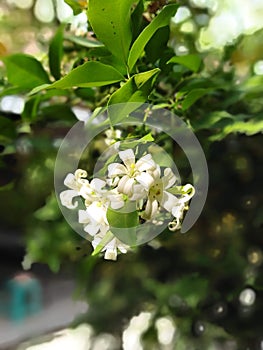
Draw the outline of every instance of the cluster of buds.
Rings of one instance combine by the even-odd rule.
[[[90,181],[87,178],[87,171],[79,169],[65,177],[64,183],[69,189],[60,193],[60,198],[62,205],[70,209],[76,209],[79,203],[73,199],[80,196],[85,204],[85,210],[81,209],[78,210],[78,221],[82,224],[84,229],[91,237],[93,247],[96,252],[104,252],[105,259],[112,260],[116,260],[118,252],[125,253],[130,247],[114,235],[111,231],[111,225],[108,213],[113,210],[118,213],[127,203],[133,203],[138,215],[138,222],[145,222],[150,221],[157,224],[156,217],[163,213],[170,213],[172,219],[167,227],[172,231],[180,229],[184,213],[188,208],[188,204],[194,193],[194,187],[189,184],[182,186],[176,185],[178,179],[170,168],[163,169],[155,162],[150,153],[145,154],[137,160],[132,149],[123,150],[118,152],[119,162],[115,162],[108,165],[107,170],[107,175],[104,179],[94,178]],[[122,220],[121,214],[119,219]],[[117,227],[122,227],[121,224]]]

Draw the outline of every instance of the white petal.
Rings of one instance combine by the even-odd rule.
[[[122,133],[123,132],[119,129],[115,129],[115,138],[119,139],[121,137]]]
[[[117,163],[113,163],[108,165],[108,176],[110,177],[114,177],[120,175],[125,175],[127,172],[127,170],[125,166],[121,164]]]
[[[89,198],[92,199],[90,198],[92,195],[93,189],[91,187],[89,183],[87,184],[83,184],[79,190],[79,194],[85,199]]]
[[[176,177],[174,173],[172,172],[171,168],[166,168],[164,171],[164,176],[162,177],[163,185],[165,189],[172,187],[175,183],[176,181]]]
[[[127,249],[124,245],[120,244],[118,244],[118,248],[120,251],[120,252],[124,254],[127,253]]]
[[[90,217],[87,212],[86,210],[79,210],[78,215],[78,219],[79,223],[86,224],[90,222]]]
[[[131,178],[126,182],[124,189],[124,193],[128,195],[128,196],[132,196],[133,192],[132,194],[133,190],[134,180],[135,179]]]
[[[152,202],[151,213],[151,219],[155,217],[157,213],[158,209],[158,202],[159,201],[155,200]]]
[[[145,172],[143,172],[141,173],[134,178],[147,190],[149,190],[149,188],[153,185],[154,181],[153,177],[149,174]]]
[[[89,184],[89,181],[85,178],[87,177],[87,173],[86,171],[81,169],[77,169],[74,174],[75,176],[76,182],[78,186],[82,186],[81,185],[86,183]]]
[[[178,220],[180,219],[176,219],[176,220],[171,221],[168,225],[169,230],[171,231],[175,231],[179,229],[181,225],[180,221]]]
[[[145,211],[143,215],[144,218],[148,220],[149,220],[155,217],[156,214],[158,209],[158,204],[157,200],[151,200],[149,198],[146,204]]]
[[[183,214],[185,207],[185,203],[183,203],[179,202],[176,206],[174,206],[172,210],[172,214],[175,218],[180,219],[183,215]]]
[[[131,165],[134,164],[135,164],[135,157],[134,153],[132,149],[127,149],[127,150],[119,152],[119,156],[127,168],[130,169]]]
[[[190,184],[186,184],[188,185],[183,186],[182,190],[185,192],[188,192],[185,194],[183,194],[183,196],[180,200],[184,202],[187,202],[194,196],[195,192],[195,188]]]
[[[107,178],[106,181],[107,185],[111,187],[115,187],[117,186],[120,179],[117,175],[116,177],[112,178]]]
[[[93,248],[95,249],[100,243],[102,239],[102,236],[99,234],[95,236],[91,243],[92,243]]]
[[[161,206],[167,210],[168,212],[172,212],[173,207],[174,207],[178,204],[179,200],[177,197],[168,192],[164,191],[163,194],[162,203],[161,201]]]
[[[84,227],[84,230],[90,234],[91,236],[95,236],[98,232],[100,228],[100,225],[95,223],[91,223],[93,224],[89,224]]]
[[[130,176],[127,175],[123,176],[120,180],[118,184],[118,187],[117,188],[120,193],[128,194],[125,191],[125,187],[127,190],[127,188],[130,189],[130,185],[132,182],[132,184],[134,183],[134,179],[129,177]],[[128,186],[126,188],[126,185],[128,182]]]
[[[76,201],[73,205],[73,198],[78,196],[78,192],[74,190],[67,190],[60,193],[60,198],[61,204],[69,209],[73,209],[77,207],[78,206],[78,202]]]
[[[106,209],[104,206],[102,206],[100,202],[93,202],[92,204],[87,207],[86,211],[89,216],[91,219],[93,221],[97,223],[103,224],[105,223]]]
[[[157,165],[152,158],[152,156],[150,154],[146,154],[146,155],[140,158],[136,163],[136,169],[141,172],[143,171],[152,170],[153,170]]]
[[[78,169],[74,172],[76,173],[74,174],[77,180],[82,179],[80,178],[85,178],[87,177],[87,173],[86,171],[81,169]]]
[[[106,234],[109,230],[109,225],[107,220],[105,217],[105,222],[104,224],[100,226],[100,233],[102,236],[106,235]]]
[[[109,260],[111,260],[116,261],[117,259],[117,248],[107,248],[105,252],[104,259]]]
[[[156,168],[150,171],[149,172],[152,177],[156,180],[159,180],[161,175],[161,173],[160,166],[156,164]]]
[[[116,210],[122,208],[124,205],[124,201],[122,195],[119,196],[119,198],[115,195],[108,197],[110,201],[110,204],[111,208]]]
[[[144,187],[140,184],[134,184],[132,192],[132,196],[130,198],[131,201],[135,201],[145,198],[147,194],[147,192],[146,192]]]
[[[103,188],[106,184],[106,182],[105,181],[98,178],[94,178],[91,182],[90,185],[95,191],[100,192],[102,191],[102,186]]]
[[[77,191],[78,191],[79,187],[76,180],[75,176],[71,173],[68,173],[64,181],[65,186],[69,187],[69,188],[74,190]]]

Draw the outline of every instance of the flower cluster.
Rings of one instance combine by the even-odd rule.
[[[116,162],[109,164],[107,168],[108,172],[106,179],[93,178],[90,182],[87,178],[87,172],[78,168],[74,174],[71,173],[66,176],[64,183],[69,189],[60,193],[60,198],[62,205],[70,209],[76,209],[79,203],[73,199],[77,197],[81,197],[85,205],[85,210],[81,209],[78,210],[79,222],[83,225],[84,229],[92,238],[92,245],[95,250],[105,252],[104,259],[116,260],[118,252],[126,253],[129,247],[112,234],[107,216],[108,209],[118,210],[124,207],[127,202],[135,202],[139,218],[143,221],[150,221],[154,224],[156,216],[163,212],[168,212],[173,216],[173,220],[169,224],[169,230],[174,231],[180,228],[184,212],[188,207],[188,202],[194,194],[194,189],[192,185],[188,184],[184,186],[176,186],[176,177],[170,168],[164,168],[163,175],[159,165],[153,160],[152,155],[148,153],[140,158],[136,161],[135,155],[133,149],[128,149],[123,151],[119,151],[118,155],[121,162]]]

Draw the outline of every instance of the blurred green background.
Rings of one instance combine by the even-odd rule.
[[[98,333],[108,332],[120,338],[131,317],[142,312],[149,312],[151,316],[141,338],[142,349],[238,349],[263,349],[263,198],[262,189],[263,167],[262,159],[263,103],[263,74],[262,27],[263,5],[258,1],[193,1],[179,1],[180,9],[171,22],[169,48],[178,56],[197,52],[202,59],[202,70],[193,76],[181,65],[162,71],[150,102],[162,104],[172,100],[173,111],[191,125],[204,149],[208,163],[210,180],[208,198],[201,216],[192,229],[185,234],[165,232],[149,244],[138,248],[135,252],[119,256],[115,263],[89,257],[92,247],[71,229],[60,213],[53,190],[53,172],[57,151],[63,137],[79,118],[81,110],[87,111],[103,104],[110,91],[105,88],[79,89],[66,95],[48,96],[38,104],[37,97],[29,102],[24,94],[8,93],[5,66],[1,64],[0,159],[0,200],[1,232],[5,235],[23,236],[25,251],[14,251],[14,259],[21,262],[25,252],[24,266],[28,267],[34,262],[48,265],[55,274],[60,269],[70,272],[79,282],[78,296],[87,299],[90,307],[86,317],[76,322],[89,322]],[[0,1],[0,55],[24,52],[35,56],[47,67],[49,43],[61,22],[66,22],[66,34],[87,39],[85,1],[76,3],[85,11],[73,19],[71,9],[61,1],[34,1]],[[177,87],[192,84],[198,88],[214,90],[197,98],[183,112],[180,106],[180,97],[176,96]],[[70,40],[64,40],[64,66],[65,73],[70,62],[80,60],[89,55],[89,49]],[[165,4],[165,1],[144,1],[147,16]],[[188,165],[178,152],[178,162],[187,182]],[[94,159],[101,149],[98,141],[89,156]],[[147,57],[139,64],[154,66]],[[10,263],[3,250],[2,265]],[[165,329],[170,331],[165,337]]]

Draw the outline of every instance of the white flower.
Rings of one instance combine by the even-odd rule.
[[[160,167],[157,167],[154,174],[154,181],[149,190],[148,194],[148,198],[143,216],[144,219],[149,220],[155,217],[157,213],[160,206],[170,212],[172,211],[172,208],[178,204],[178,198],[165,190],[169,188],[175,184],[176,178],[171,169],[167,167],[164,171],[164,175],[161,179],[161,174]]]
[[[113,129],[115,130],[109,129],[105,131],[106,136],[105,141],[106,145],[108,146],[112,145],[116,143],[116,139],[120,139],[121,137],[122,131],[118,129]],[[118,142],[119,144],[121,143],[119,142]]]
[[[164,175],[162,178],[161,175],[160,169],[158,166],[153,174],[154,178],[154,182],[151,186],[148,193],[148,198],[143,216],[144,219],[149,220],[155,217],[160,207],[171,213],[174,217],[178,218],[182,218],[182,212],[186,205],[186,202],[192,197],[194,193],[192,185],[187,185],[183,187],[184,191],[182,190],[179,194],[179,198],[168,191],[176,182],[176,177],[170,168],[166,168],[164,171]],[[192,188],[191,194],[189,193]]]
[[[115,237],[112,239],[107,243],[105,245],[101,251],[104,252],[105,252],[104,257],[107,260],[117,260],[118,249],[121,253],[127,253],[127,251],[129,248],[128,246],[123,243]],[[93,248],[96,249],[96,248],[101,242],[104,237],[104,235],[102,234],[97,234],[94,238],[92,242]]]
[[[106,217],[107,207],[103,206],[100,202],[94,202],[85,210],[79,210],[79,223],[84,224],[84,230],[90,234],[91,236],[95,236],[97,234],[106,234],[106,233],[109,229],[109,225]]]
[[[96,178],[94,178],[90,183],[88,182],[84,184],[81,188],[79,192],[81,196],[85,199],[85,204],[87,207],[93,203],[94,202],[99,202],[100,204],[101,205],[106,206],[110,205],[113,209],[117,209],[122,208],[124,204],[123,195],[119,193],[116,189],[110,190],[104,189],[102,188],[106,186],[106,181]]]
[[[106,196],[109,201],[110,205],[111,208],[116,210],[122,208],[124,206],[124,202],[123,195],[119,193],[118,193],[117,189],[114,189],[107,192]]]
[[[117,188],[119,192],[128,195],[130,198],[133,194],[133,187],[135,183],[140,183],[147,191],[155,179],[149,174],[149,171],[154,170],[157,165],[153,160],[151,155],[147,154],[141,158],[136,162],[134,153],[132,149],[127,150],[119,152],[119,156],[125,165],[118,163],[113,163],[108,166],[108,174],[110,178],[118,177],[119,179]]]
[[[78,203],[76,201],[73,205],[73,198],[74,198],[80,195],[80,191],[83,185],[87,184],[88,180],[83,178],[87,178],[87,173],[86,171],[81,169],[77,169],[74,174],[71,173],[67,174],[66,179],[65,177],[64,184],[71,190],[66,190],[60,193],[60,198],[62,205],[68,208],[69,209],[73,209],[77,207]]]
[[[96,178],[95,178],[90,182],[86,182],[81,188],[79,192],[81,196],[85,199],[85,205],[88,206],[95,201],[101,201],[105,198],[107,191],[107,190],[102,188],[106,185],[106,182],[100,179]]]
[[[108,191],[102,189],[105,183],[105,182],[99,179],[93,179],[90,184],[85,185],[80,192],[85,199],[86,210],[79,210],[79,222],[85,225],[84,230],[93,236],[99,233],[105,233],[108,231],[109,227],[106,214],[109,206],[113,209],[119,209],[123,207],[124,203],[123,196],[115,190]]]
[[[181,225],[181,221],[183,217],[184,211],[188,209],[188,207],[184,201],[179,201],[179,202],[172,210],[172,214],[174,217],[173,221],[170,222],[168,226],[169,230],[171,231],[175,231],[179,229]]]

